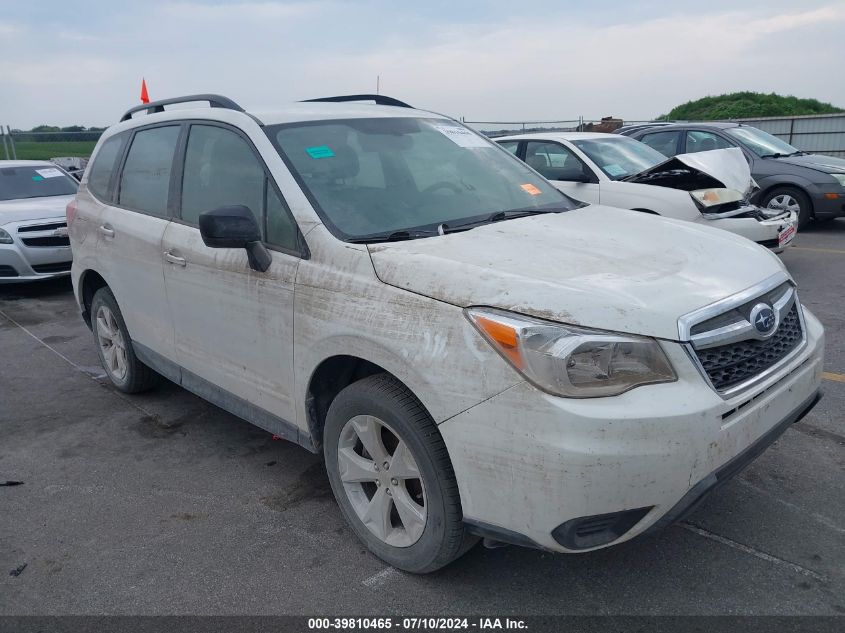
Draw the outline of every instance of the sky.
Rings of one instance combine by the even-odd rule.
[[[845,107],[842,63],[845,58],[845,0],[636,1],[455,1],[402,2],[397,0],[233,1],[191,0],[167,2],[148,0],[126,3],[113,0],[0,0],[0,124],[26,130],[38,124],[105,126],[117,121],[126,109],[139,103],[140,82],[145,77],[152,99],[207,92],[227,95],[248,109],[271,109],[291,101],[329,95],[375,92],[378,75],[382,94],[470,121],[536,121],[616,116],[630,120],[651,119],[684,102],[707,95],[746,90],[816,98]]]

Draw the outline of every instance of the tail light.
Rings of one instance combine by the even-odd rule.
[[[70,228],[73,221],[76,215],[77,211],[77,204],[76,197],[66,205],[66,215],[67,227]]]

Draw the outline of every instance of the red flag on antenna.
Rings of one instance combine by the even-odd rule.
[[[150,102],[150,101],[144,77],[142,81],[140,97],[142,103],[146,104]]]

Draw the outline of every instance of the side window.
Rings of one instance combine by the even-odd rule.
[[[196,225],[201,213],[223,206],[240,205],[248,207],[255,216],[258,223],[262,224],[265,173],[263,165],[245,140],[233,131],[215,126],[192,124],[187,142],[182,185],[181,220]]]
[[[706,131],[686,131],[686,153],[693,153],[734,147],[735,146],[720,136]]]
[[[266,222],[266,241],[271,244],[295,251],[299,251],[297,226],[287,206],[278,195],[275,190],[268,182],[267,187]]]
[[[519,141],[504,141],[497,143],[511,153],[516,155],[519,145]]]
[[[549,180],[577,181],[582,179],[585,172],[585,166],[574,154],[571,150],[557,143],[539,142],[527,142],[525,162]]]
[[[678,154],[678,141],[681,133],[677,131],[664,131],[662,132],[654,132],[643,136],[639,140],[668,157],[672,157]]]
[[[109,186],[116,162],[127,136],[125,132],[107,139],[100,148],[91,167],[88,179],[88,187],[99,199],[110,200]]]
[[[158,216],[166,216],[170,178],[174,154],[180,130],[179,126],[166,126],[137,131],[134,137],[122,171],[119,194],[119,205]]]

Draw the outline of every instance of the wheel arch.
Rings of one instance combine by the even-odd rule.
[[[78,299],[82,314],[83,319],[88,327],[91,328],[91,318],[90,309],[94,295],[100,288],[109,286],[105,279],[97,272],[92,269],[86,269],[80,276],[78,285],[79,289],[79,295]]]
[[[369,376],[382,373],[390,375],[416,397],[429,415],[432,414],[411,387],[400,377],[379,364],[359,356],[348,354],[339,354],[325,358],[315,367],[310,376],[305,394],[305,406],[308,428],[314,447],[319,450],[323,444],[323,431],[329,407],[340,392],[349,385]]]
[[[814,217],[814,206],[813,197],[808,188],[801,183],[790,180],[778,180],[773,182],[767,182],[756,195],[757,202],[763,207],[763,200],[773,191],[779,189],[791,189],[796,190],[806,196],[810,206],[810,217]]]

